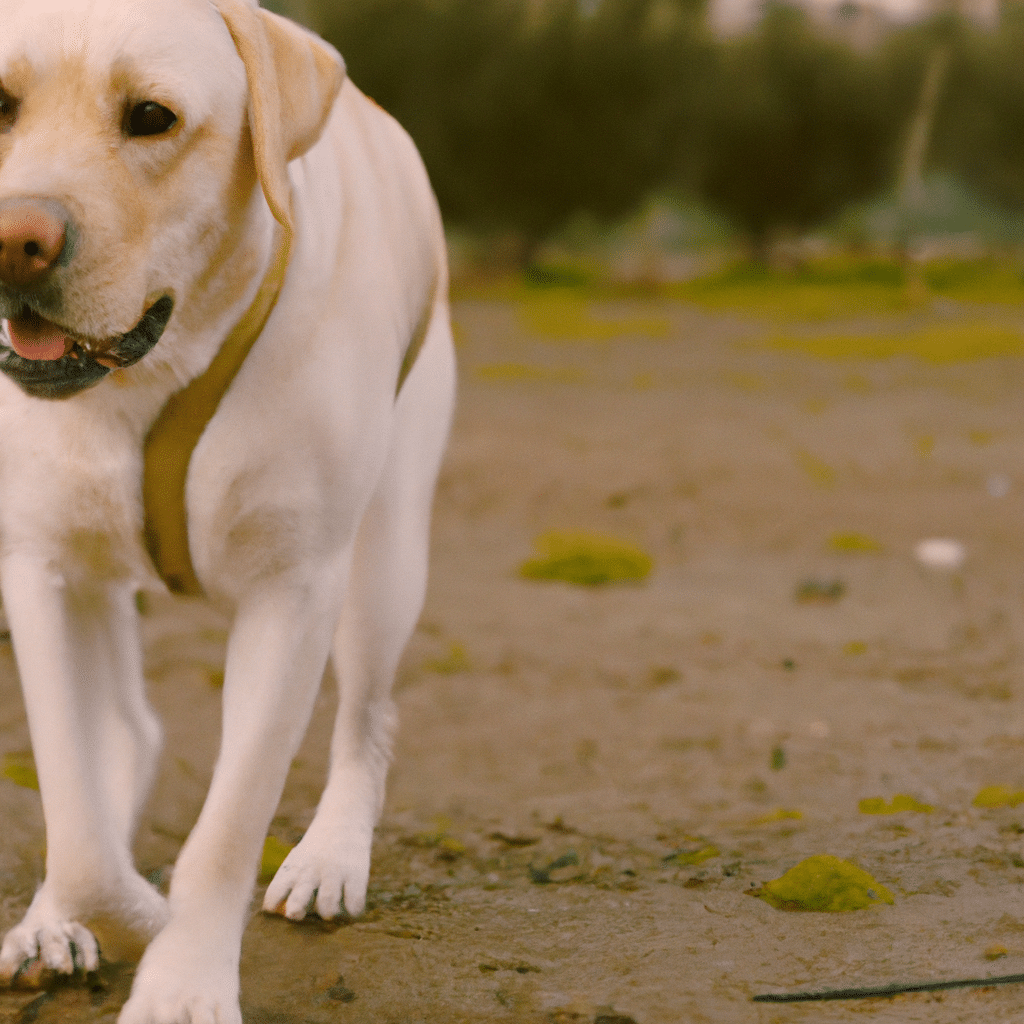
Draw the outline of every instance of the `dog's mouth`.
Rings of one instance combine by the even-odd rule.
[[[30,396],[54,399],[69,397],[96,384],[112,370],[133,365],[145,356],[160,339],[173,311],[174,300],[165,294],[146,310],[138,324],[125,334],[101,342],[80,336],[43,317],[24,304],[18,313],[2,321],[0,337],[0,369]]]

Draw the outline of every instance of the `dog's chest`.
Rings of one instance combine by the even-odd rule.
[[[141,509],[139,495],[140,457],[127,433],[114,423],[85,415],[76,415],[63,404],[35,401],[27,410],[0,404],[0,435],[5,439],[0,449],[0,543],[5,552],[13,548],[42,550],[72,572],[77,565],[84,572],[106,578],[150,573],[141,543]]]

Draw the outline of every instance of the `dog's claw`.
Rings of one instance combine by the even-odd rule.
[[[59,920],[35,926],[18,925],[8,933],[0,950],[0,979],[13,988],[26,989],[37,989],[47,986],[55,977],[89,973],[99,967],[99,949],[96,939],[89,930],[77,922]]]
[[[44,968],[41,958],[37,957],[24,960],[11,977],[9,984],[12,989],[37,990],[44,987]]]

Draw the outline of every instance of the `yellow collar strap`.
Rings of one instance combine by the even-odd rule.
[[[283,285],[291,250],[291,228],[280,224],[277,252],[251,306],[229,335],[207,369],[168,400],[145,439],[142,489],[146,546],[158,573],[173,593],[202,597],[203,591],[193,567],[189,549],[185,491],[188,468],[192,454],[202,434],[273,310]]]

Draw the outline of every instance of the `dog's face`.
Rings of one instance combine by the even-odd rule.
[[[303,150],[281,122],[291,112],[287,95],[277,96],[276,63],[294,64],[297,51],[318,51],[305,59],[319,69],[320,97],[294,97],[320,119],[308,129],[309,143],[318,135],[341,80],[333,52],[290,24],[258,10],[252,0],[0,0],[0,316],[4,321],[4,370],[30,392],[60,398],[96,382],[109,368],[137,361],[157,342],[174,311],[224,259],[224,245],[239,232],[257,182],[283,176],[286,160]],[[264,87],[273,91],[267,103],[256,102]]]
[[[245,71],[225,22],[208,0],[1,0],[0,17],[0,241],[12,255],[0,251],[0,310],[20,355],[51,360],[63,334],[69,351],[74,342],[117,365],[124,336],[137,341],[137,328],[161,331],[175,301],[190,286],[198,258],[223,234],[236,206],[232,194],[244,129],[247,92]]]

